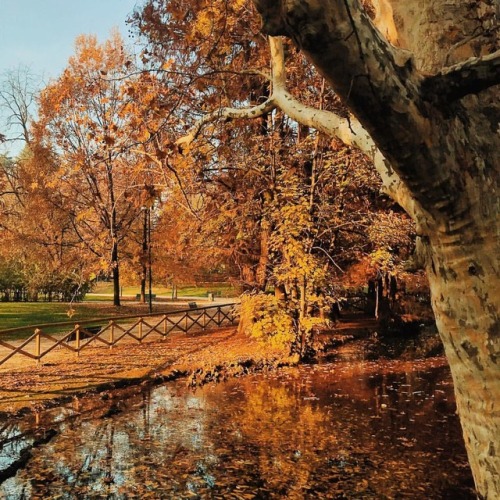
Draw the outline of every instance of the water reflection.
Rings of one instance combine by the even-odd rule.
[[[0,485],[0,493],[9,499],[28,498],[235,498],[388,498],[445,499],[473,498],[470,477],[455,409],[449,375],[446,368],[423,366],[421,370],[395,363],[385,367],[368,363],[337,363],[286,370],[271,374],[245,377],[191,391],[180,384],[169,384],[127,402],[125,411],[103,418],[75,419],[61,424],[61,433],[47,445],[35,451],[26,468]]]

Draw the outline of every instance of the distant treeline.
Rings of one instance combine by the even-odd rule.
[[[83,300],[86,294],[91,289],[91,283],[82,284],[73,282],[69,279],[61,282],[38,287],[28,286],[19,283],[15,284],[10,284],[0,283],[0,301],[5,302],[36,302],[40,301],[47,302],[78,302]]]

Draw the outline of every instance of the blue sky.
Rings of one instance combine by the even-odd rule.
[[[45,80],[57,77],[66,65],[68,58],[73,54],[75,36],[83,33],[97,35],[100,41],[105,40],[113,27],[118,27],[126,39],[128,35],[125,20],[138,1],[134,0],[0,0],[0,73],[23,66],[29,66],[34,73],[43,76]]]
[[[69,58],[74,52],[75,38],[81,34],[94,34],[101,41],[107,40],[113,28],[118,28],[126,41],[132,43],[125,20],[137,4],[141,4],[142,0],[0,0],[0,82],[7,72],[28,66],[30,74],[38,81],[47,83],[51,79],[57,78],[66,66]],[[0,145],[0,154],[7,153],[13,156],[18,154],[23,145],[18,141]],[[5,128],[5,115],[0,108],[0,131],[12,136],[15,130]]]

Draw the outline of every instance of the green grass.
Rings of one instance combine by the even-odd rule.
[[[40,302],[34,303],[12,302],[2,302],[0,305],[0,331],[2,330],[30,325],[67,321],[71,319],[68,315],[69,305],[62,303],[50,303]],[[78,316],[87,318],[92,317],[93,311],[83,307]]]
[[[238,291],[232,286],[228,284],[218,284],[213,286],[205,286],[184,285],[178,287],[178,297],[193,296],[198,296],[203,297],[207,296],[208,292],[220,292],[222,297],[234,297],[238,295]],[[85,301],[104,300],[110,300],[113,293],[113,285],[109,282],[98,282],[91,293],[86,296]],[[170,298],[172,292],[171,288],[154,285],[152,291],[159,297]],[[141,292],[139,286],[124,286],[122,289],[122,297],[134,297]]]
[[[94,289],[92,294],[87,295],[84,302],[71,304],[54,302],[35,302],[31,303],[21,302],[0,302],[0,332],[10,329],[50,323],[68,322],[77,323],[98,318],[104,318],[125,315],[148,313],[148,304],[140,304],[134,298],[139,291],[139,287],[123,287],[122,307],[117,308],[112,305],[112,295],[113,291],[111,283],[99,283]],[[190,296],[206,297],[208,292],[220,292],[222,297],[234,297],[238,295],[236,289],[229,285],[209,287],[183,286],[178,289],[178,298]],[[171,297],[171,289],[159,286],[154,288],[153,292],[159,298],[167,299]],[[154,305],[154,311],[160,310],[164,311],[180,309],[177,303],[164,303],[160,305]],[[0,337],[4,340],[28,337],[33,331],[22,332],[9,334]]]
[[[99,303],[87,302],[74,304],[39,302],[35,303],[13,302],[0,302],[0,332],[10,329],[50,323],[69,322],[76,324],[80,322],[101,318],[106,318],[125,315],[148,313],[148,304],[125,303],[119,308],[115,307],[109,302]],[[19,332],[0,337],[4,339],[23,338],[34,332]],[[161,305],[161,311],[179,309],[179,305],[171,304]],[[158,310],[160,306],[155,306],[154,310]],[[55,331],[61,328],[54,328]]]

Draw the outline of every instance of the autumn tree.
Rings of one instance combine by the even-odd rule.
[[[266,40],[259,35],[255,20],[245,11],[245,19],[255,30],[251,35],[238,18],[238,5],[226,5],[222,2],[206,2],[195,7],[188,1],[167,2],[155,1],[150,3],[132,19],[148,42],[144,55],[151,71],[157,73],[167,87],[177,84],[180,104],[177,116],[190,127],[190,133],[176,143],[183,149],[184,158],[170,157],[180,166],[185,183],[197,191],[198,200],[202,200],[197,233],[206,236],[197,242],[189,230],[184,241],[189,241],[191,252],[199,254],[201,247],[212,257],[222,259],[240,269],[240,279],[244,290],[263,292],[272,287],[280,297],[275,308],[274,299],[257,297],[252,303],[259,312],[269,301],[262,337],[274,338],[276,322],[266,317],[276,315],[276,306],[290,331],[280,339],[292,343],[293,349],[304,355],[312,326],[328,309],[327,285],[342,268],[337,262],[350,264],[375,249],[366,231],[355,225],[376,226],[378,208],[369,207],[377,197],[378,180],[370,174],[365,177],[366,184],[374,184],[366,203],[359,203],[361,191],[355,196],[345,196],[348,191],[342,184],[354,179],[350,174],[337,184],[331,182],[335,175],[343,176],[337,167],[350,155],[349,164],[367,163],[362,156],[344,148],[335,148],[335,154],[323,155],[330,142],[279,112],[269,98],[274,82],[267,70],[268,60]],[[293,64],[299,73],[293,82],[303,97],[321,108],[336,109],[341,107],[333,93],[321,85],[321,78],[309,69],[300,58],[293,57]],[[236,101],[249,104],[256,120],[244,123],[222,123],[217,121],[238,118],[238,109],[219,107]],[[304,74],[313,78],[319,89],[305,83]],[[205,110],[216,106],[215,113],[205,115]],[[190,164],[195,172],[185,177]],[[330,182],[332,189],[321,190]],[[185,134],[184,130],[177,130],[177,136]]]
[[[131,229],[140,217],[149,174],[145,174],[144,157],[136,148],[150,137],[143,118],[137,106],[137,102],[148,103],[148,85],[141,86],[139,80],[131,81],[125,78],[133,70],[133,63],[119,35],[115,34],[101,46],[94,37],[81,36],[76,43],[76,54],[70,60],[68,66],[60,78],[49,85],[42,93],[40,101],[40,117],[36,127],[37,139],[42,145],[53,150],[58,159],[59,168],[52,176],[52,186],[58,187],[71,211],[74,228],[82,243],[95,257],[97,262],[112,274],[114,289],[114,305],[120,305],[120,250]],[[144,102],[137,98],[138,91],[146,97]]]
[[[148,43],[144,52],[151,71],[156,71],[167,86],[177,84],[182,102],[180,118],[190,127],[189,134],[176,142],[183,150],[185,162],[192,164],[197,173],[187,183],[198,183],[204,204],[202,233],[215,235],[209,239],[218,253],[236,264],[241,271],[241,280],[246,290],[265,290],[268,285],[295,291],[286,295],[295,297],[297,310],[307,311],[305,296],[307,288],[312,299],[319,284],[310,278],[306,287],[297,262],[314,275],[313,267],[339,270],[336,260],[349,263],[374,249],[368,244],[348,244],[355,233],[355,220],[378,196],[368,196],[368,203],[342,203],[348,190],[338,182],[326,194],[321,191],[334,172],[343,175],[336,167],[350,154],[349,164],[366,163],[363,156],[339,147],[337,162],[331,153],[324,162],[321,158],[330,141],[324,140],[320,148],[315,146],[321,137],[279,112],[271,94],[278,80],[267,71],[269,62],[266,41],[260,34],[250,11],[243,10],[246,26],[241,23],[241,5],[227,5],[223,2],[206,2],[195,6],[189,1],[168,2],[157,0],[147,3],[143,10],[136,13],[133,20]],[[292,81],[302,97],[322,109],[345,111],[334,94],[322,85],[322,79],[299,58],[290,53],[289,60],[297,72]],[[251,105],[248,115],[258,118],[253,122],[226,123],[244,115],[239,109],[222,107],[235,102]],[[370,174],[364,177],[367,184],[373,183],[376,193],[378,180]],[[369,240],[367,231],[357,229],[361,239]],[[291,231],[291,226],[299,220],[308,227],[297,226]],[[376,209],[371,215],[370,226],[377,220]],[[302,299],[295,283],[301,281]],[[317,87],[309,84],[305,76],[312,78]],[[366,217],[357,219],[367,228]],[[217,108],[213,113],[203,114],[212,107]],[[359,249],[356,257],[351,249]]]
[[[224,260],[218,253],[213,243],[213,235],[206,231],[201,230],[207,222],[201,216],[203,209],[199,195],[192,190],[187,199],[179,184],[172,182],[170,186],[165,187],[162,194],[163,201],[158,208],[152,242],[155,274],[165,283],[172,287],[173,298],[179,284],[186,283],[195,283],[199,281],[198,277],[211,270],[217,269]]]
[[[47,300],[62,297],[68,301],[80,298],[82,290],[86,292],[90,277],[88,262],[81,250],[77,236],[74,231],[69,211],[64,208],[62,202],[62,195],[48,186],[50,175],[56,168],[55,164],[49,153],[40,151],[35,155],[31,150],[25,149],[14,161],[3,162],[0,171],[0,177],[9,188],[1,193],[2,215],[0,227],[3,243],[0,253],[7,269],[16,269],[17,295],[21,294],[23,299],[36,300],[42,292]]]

